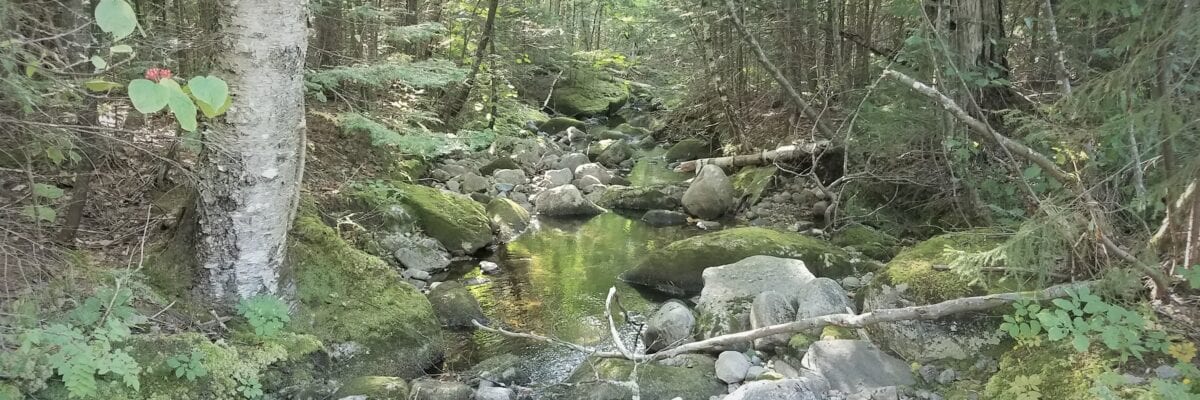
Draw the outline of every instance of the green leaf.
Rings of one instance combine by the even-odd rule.
[[[218,109],[214,109],[203,102],[197,102],[196,104],[203,114],[208,118],[214,118],[223,114],[231,107],[232,103],[232,96],[227,96],[224,104]]]
[[[163,86],[152,81],[144,79],[136,79],[130,82],[128,89],[129,96],[135,108],[140,112],[144,114],[151,114],[159,111],[166,107],[171,93]]]
[[[1072,341],[1072,344],[1076,351],[1081,353],[1087,351],[1090,345],[1090,340],[1087,336],[1081,335],[1075,335]]]
[[[1187,281],[1191,289],[1200,289],[1200,265],[1195,265],[1190,268],[1183,270],[1183,275]]]
[[[89,59],[97,71],[103,70],[107,68],[108,64],[102,57],[98,56],[93,56]]]
[[[122,87],[122,85],[118,83],[105,80],[101,79],[94,79],[88,81],[84,83],[85,88],[93,92],[107,92]]]
[[[47,184],[38,183],[33,185],[33,194],[37,196],[49,199],[56,199],[61,198],[64,194],[63,190],[55,186]]]
[[[56,218],[57,214],[55,210],[47,206],[40,205],[36,206],[29,205],[23,208],[22,213],[31,219],[40,220],[48,222],[53,222]]]
[[[133,53],[133,48],[128,45],[123,44],[110,47],[110,53]]]
[[[47,158],[55,164],[60,165],[65,159],[64,155],[61,148],[55,147],[48,147],[46,151]]]
[[[224,105],[229,97],[229,89],[226,82],[216,77],[210,76],[204,77],[195,77],[188,81],[188,87],[192,95],[200,102],[212,107],[219,107]]]
[[[168,101],[169,108],[182,128],[186,131],[192,132],[197,129],[197,109],[191,98],[181,92],[175,93],[173,92]]]
[[[137,19],[133,8],[126,0],[101,0],[95,9],[95,17],[97,25],[105,32],[113,35],[115,40],[120,40],[132,34],[137,25]]]

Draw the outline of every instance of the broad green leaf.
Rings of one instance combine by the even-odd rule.
[[[98,71],[103,70],[107,68],[108,64],[106,60],[99,56],[91,56],[90,60],[92,64]]]
[[[98,25],[104,32],[112,34],[115,40],[120,40],[132,34],[137,25],[136,15],[131,5],[125,0],[100,0],[95,9],[95,18]]]
[[[219,107],[224,105],[229,96],[229,89],[226,82],[216,77],[210,76],[204,77],[195,77],[188,81],[188,85],[191,95],[201,102],[211,107]]]
[[[170,94],[166,88],[149,80],[143,79],[136,79],[130,82],[128,89],[129,96],[135,108],[140,112],[144,114],[151,114],[162,110],[167,104]]]
[[[94,79],[88,81],[84,83],[85,89],[86,87],[89,91],[98,92],[106,92],[122,87],[122,85],[118,83],[105,80],[101,79]]]
[[[33,194],[39,197],[50,199],[57,199],[63,197],[64,193],[62,189],[52,185],[39,183],[33,185]]]
[[[168,101],[169,108],[182,128],[186,131],[191,132],[197,130],[197,109],[191,98],[181,91],[176,92],[172,92]]]
[[[31,219],[40,220],[48,222],[53,222],[56,218],[57,214],[55,210],[47,206],[34,206],[30,205],[23,208],[22,213]]]
[[[232,103],[232,96],[227,96],[224,104],[219,108],[215,110],[202,101],[196,103],[197,106],[203,113],[207,118],[214,118],[223,114],[231,107]]]
[[[61,165],[61,164],[65,159],[64,155],[61,149],[57,147],[48,147],[46,151],[47,158],[57,165]]]
[[[133,48],[128,45],[123,44],[110,47],[110,53],[133,53]]]
[[[1087,351],[1090,346],[1090,340],[1087,336],[1081,335],[1075,335],[1072,341],[1072,344],[1076,351],[1081,353]]]

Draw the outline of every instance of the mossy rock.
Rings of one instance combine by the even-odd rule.
[[[671,147],[665,154],[665,159],[670,162],[694,160],[696,159],[710,157],[712,154],[709,144],[704,141],[697,139],[684,139]]]
[[[582,118],[610,114],[621,108],[629,99],[629,89],[626,84],[609,79],[601,72],[584,69],[579,69],[570,73],[570,77],[553,91],[551,105],[556,111],[569,116]]]
[[[170,335],[142,334],[132,336],[121,345],[143,370],[139,373],[140,390],[134,390],[118,381],[100,380],[95,398],[118,400],[144,399],[149,400],[224,400],[245,399],[238,389],[244,386],[257,385],[265,392],[277,391],[283,387],[315,380],[312,365],[308,365],[309,355],[321,349],[321,344],[314,336],[285,333],[266,340],[248,337],[234,337],[235,340],[212,342],[202,334],[190,332]],[[192,381],[177,377],[174,369],[166,363],[169,358],[180,355],[191,355],[194,351],[202,354],[202,363],[208,373]],[[68,399],[65,387],[58,382],[37,393],[36,398]],[[271,373],[272,369],[287,369],[287,374]]]
[[[397,183],[393,186],[399,190],[401,203],[410,208],[418,218],[421,228],[427,235],[436,239],[448,250],[457,254],[471,254],[492,242],[493,238],[491,227],[482,204],[469,197],[419,185]]]
[[[631,144],[623,140],[619,140],[606,147],[604,151],[597,156],[596,161],[609,168],[617,168],[623,162],[630,159],[634,154],[635,150]]]
[[[756,255],[801,259],[816,276],[839,278],[852,274],[855,268],[867,266],[851,258],[846,252],[826,242],[810,237],[758,227],[745,227],[725,230],[677,241],[648,255],[644,261],[633,269],[622,274],[621,278],[627,282],[650,287],[670,293],[698,294],[703,286],[702,272],[706,268],[734,263],[745,258]]]
[[[982,230],[973,230],[936,236],[905,249],[893,258],[878,277],[879,283],[895,286],[903,284],[908,286],[907,292],[918,304],[931,304],[966,296],[982,294],[983,288],[972,284],[972,279],[957,272],[946,270],[937,270],[933,266],[950,264],[956,252],[978,252],[990,250],[1002,243],[1004,237],[992,231]]]
[[[480,174],[484,176],[491,176],[496,170],[511,169],[522,169],[521,165],[509,156],[503,156],[489,162],[481,167],[480,168]]]
[[[486,208],[487,216],[491,224],[492,228],[497,234],[500,241],[504,242],[508,242],[513,240],[527,229],[531,221],[531,216],[527,210],[512,200],[505,198],[495,198],[489,202]]]
[[[598,140],[624,140],[629,138],[629,135],[623,133],[615,130],[601,129],[596,132],[593,137]]]
[[[20,389],[15,386],[5,383],[0,383],[0,400],[15,400],[24,398],[21,393]]]
[[[306,205],[294,223],[288,255],[296,286],[295,297],[299,304],[291,325],[298,331],[310,333],[327,343],[353,342],[366,347],[371,353],[353,356],[341,369],[347,374],[414,377],[422,374],[424,369],[440,358],[443,344],[440,326],[429,301],[414,287],[402,281],[396,272],[383,261],[349,245],[333,229],[322,222],[311,205]]]
[[[651,133],[649,129],[634,126],[627,123],[624,123],[617,126],[615,130],[621,133],[631,137],[640,137],[648,135]]]
[[[859,224],[854,224],[843,228],[833,235],[830,242],[840,247],[852,247],[863,254],[876,260],[886,261],[895,256],[899,243],[898,239],[888,234],[867,226]]]
[[[757,203],[765,190],[771,183],[772,179],[778,170],[778,166],[770,165],[772,166],[750,167],[744,167],[731,177],[731,182],[740,199],[744,199],[746,205],[752,205]]]
[[[574,118],[566,117],[555,117],[547,120],[539,125],[539,130],[551,134],[556,134],[564,131],[571,126],[581,130],[586,130],[587,124]]]
[[[658,209],[673,210],[680,206],[683,189],[672,185],[650,185],[648,186],[611,186],[601,195],[598,203],[600,207],[631,210],[651,210]]]
[[[567,379],[567,383],[579,383],[593,381],[598,378],[603,381],[628,381],[636,365],[637,371],[637,381],[642,400],[669,400],[678,397],[686,399],[704,399],[725,393],[726,385],[715,376],[715,359],[702,355],[682,355],[668,360],[635,365],[634,361],[612,358],[592,359],[585,362]],[[577,393],[583,395],[576,397],[560,397],[564,399],[589,398],[585,393]]]
[[[479,303],[467,288],[457,281],[441,282],[427,294],[435,313],[444,326],[453,329],[474,329],[473,321],[478,320],[482,325],[488,323]]]
[[[1019,346],[1001,356],[998,371],[987,382],[984,394],[981,398],[1001,400],[1017,400],[1029,397],[1021,397],[1028,388],[1014,387],[1013,383],[1020,379],[1037,379],[1041,381],[1035,388],[1042,399],[1082,400],[1097,398],[1089,391],[1096,377],[1110,369],[1111,361],[1093,352],[1079,353],[1066,346],[1045,345],[1041,346]]]
[[[374,400],[409,400],[409,384],[402,378],[386,376],[364,376],[354,378],[348,381],[334,394],[333,398],[338,399],[350,396],[366,396],[367,399]]]

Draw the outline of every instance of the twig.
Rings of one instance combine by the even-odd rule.
[[[634,355],[629,351],[621,339],[612,314],[612,304],[616,296],[616,287],[614,286],[609,289],[605,304],[606,316],[609,323],[610,333],[619,352],[626,358],[632,360],[634,359]]]
[[[478,328],[482,330],[510,337],[528,339],[551,344],[567,347],[582,353],[597,353],[596,349],[583,346],[553,338],[530,333],[522,333],[509,331],[502,328],[493,328],[482,324],[476,320],[472,320],[472,323]]]

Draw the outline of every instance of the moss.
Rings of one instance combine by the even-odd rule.
[[[726,385],[715,377],[715,360],[710,357],[698,355],[686,355],[670,359],[670,365],[664,362],[656,362],[635,365],[632,361],[612,358],[592,359],[585,362],[567,379],[568,383],[578,383],[596,380],[625,381],[629,380],[635,367],[637,368],[637,380],[642,400],[668,400],[680,397],[687,399],[706,399],[713,396],[725,393]]]
[[[363,376],[352,379],[344,384],[332,397],[338,399],[350,396],[366,396],[367,399],[376,400],[407,400],[409,396],[409,385],[404,379],[396,377],[380,376]]]
[[[601,207],[621,209],[640,210],[647,210],[660,209],[673,210],[680,206],[680,190],[672,190],[674,186],[658,184],[654,185],[636,187],[618,186],[609,187],[601,196],[598,203]]]
[[[528,227],[531,221],[531,216],[527,210],[512,200],[505,198],[497,198],[490,201],[486,208],[487,215],[493,230],[498,233],[500,240],[506,242],[514,239]]]
[[[852,247],[873,259],[886,261],[894,257],[899,244],[896,238],[888,234],[867,226],[859,224],[853,224],[840,230],[832,237],[831,242],[840,247]]]
[[[836,339],[857,339],[859,338],[857,334],[854,330],[848,328],[830,325],[826,325],[822,330],[819,337],[823,340]]]
[[[778,170],[777,166],[772,165],[761,167],[745,167],[731,177],[731,182],[735,190],[739,193],[739,197],[747,199],[746,204],[754,204],[758,202],[763,192],[771,182],[772,178]]]
[[[629,89],[626,84],[613,81],[605,77],[603,73],[586,68],[575,70],[563,84],[554,90],[551,104],[556,111],[574,117],[587,117],[608,114],[612,113],[621,108],[629,99]]]
[[[606,147],[604,151],[595,159],[600,163],[610,168],[616,168],[623,162],[631,158],[634,154],[635,150],[631,144],[623,140],[617,141]]]
[[[395,161],[387,172],[387,175],[393,180],[410,183],[414,183],[429,171],[429,165],[427,161],[417,158],[403,159]]]
[[[623,140],[628,138],[628,135],[616,130],[600,129],[595,133],[593,137],[598,140]]]
[[[8,384],[0,383],[0,400],[17,400],[23,398],[19,389],[15,386]]]
[[[569,117],[555,117],[547,120],[539,125],[539,130],[551,134],[556,134],[566,130],[570,127],[575,127],[576,129],[585,130],[587,125],[583,122]]]
[[[387,196],[378,195],[383,191],[377,189],[364,189],[351,194],[366,203],[368,207],[378,210],[387,210],[393,206],[400,205],[412,211],[422,229],[427,235],[436,239],[447,249],[456,253],[472,253],[492,242],[492,232],[483,205],[468,197],[424,186],[397,182],[383,183],[388,189]]]
[[[856,267],[864,265],[853,259],[842,250],[823,241],[805,236],[756,227],[744,227],[724,230],[678,241],[648,255],[644,261],[632,270],[622,274],[622,279],[632,283],[659,288],[663,290],[697,294],[703,287],[702,273],[705,268],[733,263],[754,255],[763,255],[802,259],[815,275],[834,278],[844,277],[852,273]]]
[[[1095,353],[1077,353],[1068,347],[1056,345],[1052,347],[1038,346],[1018,347],[1007,353],[1000,360],[999,371],[988,380],[983,398],[1001,400],[1018,399],[1021,389],[1012,387],[1012,383],[1019,377],[1039,377],[1042,383],[1036,388],[1043,399],[1081,400],[1095,398],[1089,391],[1095,378],[1109,369],[1111,361]]]
[[[908,285],[908,291],[920,304],[930,304],[980,293],[982,289],[972,284],[971,278],[953,271],[933,269],[937,265],[946,265],[952,261],[953,254],[948,254],[948,250],[972,252],[984,251],[996,247],[1001,241],[1001,237],[992,232],[978,230],[939,235],[902,251],[888,263],[880,277],[884,282],[893,286],[903,284]]]
[[[669,162],[693,160],[695,159],[709,157],[712,153],[708,143],[698,139],[686,139],[677,143],[669,149],[665,155],[666,160]]]
[[[639,137],[649,135],[650,131],[648,129],[640,127],[636,127],[627,123],[622,123],[615,128],[615,130],[625,135],[633,137]]]
[[[296,292],[299,308],[292,322],[293,329],[314,335],[328,343],[353,341],[372,349],[369,355],[353,358],[345,370],[362,374],[415,376],[436,359],[442,346],[441,332],[429,301],[414,287],[401,281],[397,273],[378,258],[356,249],[341,239],[333,229],[323,224],[311,207],[305,207],[294,223],[288,254],[297,288]]]

